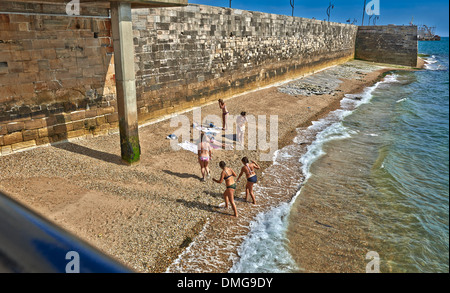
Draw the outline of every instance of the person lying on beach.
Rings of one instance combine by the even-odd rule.
[[[236,119],[237,129],[237,140],[242,146],[244,141],[244,137],[246,126],[246,124],[248,121],[246,116],[246,112],[241,112],[241,115]]]
[[[257,176],[254,170],[256,169],[260,169],[260,166],[255,162],[253,161],[252,160],[250,164],[248,157],[244,157],[243,159],[242,157],[242,163],[244,164],[238,177],[237,182],[245,172],[247,178],[246,191],[246,200],[249,200],[248,199],[249,194],[252,198],[253,202],[253,204],[256,204],[255,196],[253,190],[253,185],[258,182],[257,181]]]
[[[208,167],[210,161],[212,157],[212,152],[211,147],[208,141],[205,137],[207,136],[202,132],[201,135],[201,140],[199,144],[198,145],[198,161],[200,165],[201,169],[202,177],[201,181],[205,181],[205,177],[206,175],[210,176],[210,171]]]
[[[226,130],[227,126],[227,119],[229,115],[229,113],[227,109],[226,105],[222,99],[220,99],[218,100],[220,109],[222,109],[222,130]]]
[[[216,140],[214,136],[212,136],[210,137],[207,133],[205,136],[206,141],[214,148],[218,148],[225,149],[226,145],[225,143],[221,143]]]
[[[234,217],[238,217],[237,209],[234,200],[234,194],[236,189],[236,185],[235,181],[233,177],[236,177],[236,173],[230,168],[226,167],[226,163],[222,160],[219,164],[219,165],[222,170],[220,180],[213,179],[213,181],[220,184],[221,184],[224,180],[226,185],[226,189],[223,195],[224,196],[225,204],[225,208],[228,209],[229,202],[230,203],[234,212]]]
[[[206,127],[198,124],[194,122],[193,125],[193,129],[196,130],[200,131],[203,134],[207,134],[204,137],[208,143],[210,143],[212,147],[217,148],[223,148],[223,150],[226,146],[225,143],[221,143],[217,141],[216,141],[214,136],[219,133],[221,132],[217,131],[216,133],[215,129]]]

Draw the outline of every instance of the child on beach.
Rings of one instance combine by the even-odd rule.
[[[201,136],[201,140],[199,144],[198,145],[198,161],[200,165],[201,169],[202,177],[201,181],[205,181],[205,177],[206,175],[210,176],[210,171],[208,167],[210,161],[212,157],[212,153],[210,144],[209,143],[206,138],[206,136],[202,131]]]
[[[230,168],[226,167],[226,163],[222,161],[219,164],[220,168],[223,170],[221,174],[220,180],[213,179],[213,181],[220,184],[225,180],[226,185],[226,189],[223,195],[224,196],[225,204],[225,208],[228,209],[229,201],[231,204],[232,208],[234,212],[234,217],[238,217],[237,209],[234,200],[234,194],[236,189],[236,185],[235,181],[233,177],[236,177],[236,173]]]
[[[241,115],[237,118],[236,122],[237,126],[237,140],[242,146],[244,141],[244,136],[246,127],[246,123],[248,122],[246,115],[246,112],[241,112]]]
[[[226,130],[227,126],[227,120],[229,113],[227,109],[226,105],[222,99],[220,99],[218,100],[220,109],[222,109],[222,119],[223,125],[222,129],[225,130]]]
[[[242,168],[237,180],[238,181],[245,172],[247,178],[246,191],[246,201],[248,198],[249,193],[252,198],[253,202],[253,204],[256,204],[255,196],[253,190],[253,185],[258,182],[257,181],[257,176],[254,170],[256,169],[260,169],[260,166],[255,162],[253,161],[252,160],[250,164],[248,157],[244,157],[241,162],[245,165]]]

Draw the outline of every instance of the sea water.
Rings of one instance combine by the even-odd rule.
[[[293,144],[277,152],[274,164],[287,166],[282,178],[295,173],[303,173],[304,178],[292,201],[278,206],[267,212],[262,213],[253,221],[250,232],[239,249],[239,258],[229,272],[292,272],[303,271],[306,263],[321,263],[320,271],[337,271],[328,269],[326,260],[328,256],[338,255],[343,268],[352,266],[354,257],[364,259],[367,252],[373,251],[380,255],[380,272],[449,272],[449,42],[448,37],[436,42],[419,42],[419,53],[428,54],[426,70],[413,72],[397,71],[388,74],[385,79],[357,95],[348,95],[341,101],[341,108],[306,129],[300,129]],[[304,211],[305,205],[315,205],[320,221]],[[325,241],[315,237],[321,231],[328,233]],[[308,246],[317,246],[317,254],[311,252]],[[353,271],[362,272],[364,267],[357,267]],[[312,139],[305,149],[304,142]]]

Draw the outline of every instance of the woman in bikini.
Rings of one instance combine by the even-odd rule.
[[[222,99],[220,99],[218,100],[220,109],[222,109],[222,117],[223,125],[222,129],[225,130],[226,130],[227,126],[227,119],[229,115],[229,113],[227,109],[226,105]]]
[[[206,175],[210,176],[210,171],[208,167],[210,161],[212,157],[211,147],[209,143],[206,139],[204,134],[202,131],[201,136],[201,140],[199,144],[198,145],[198,161],[200,165],[201,169],[202,177],[201,181],[205,181],[205,177]]]
[[[253,185],[258,182],[257,181],[257,176],[254,170],[256,169],[260,169],[260,167],[256,162],[252,161],[250,163],[247,157],[243,157],[245,158],[242,158],[242,163],[244,164],[238,177],[237,182],[245,172],[247,178],[246,191],[246,201],[248,198],[249,193],[252,198],[253,202],[253,204],[256,204],[256,202],[253,190]]]
[[[224,196],[225,204],[225,208],[228,209],[228,205],[230,201],[232,208],[234,212],[234,217],[238,217],[237,209],[234,200],[234,194],[236,189],[236,185],[235,181],[233,177],[236,177],[236,173],[230,168],[226,167],[226,163],[222,161],[219,164],[220,168],[223,170],[221,176],[220,180],[213,179],[213,181],[220,184],[224,181],[225,181],[226,185],[226,189],[223,195]]]

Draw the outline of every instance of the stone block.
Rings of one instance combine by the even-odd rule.
[[[52,126],[58,124],[57,120],[55,116],[51,116],[44,119],[45,120],[45,124],[47,127]]]
[[[96,128],[97,127],[97,123],[95,118],[90,118],[92,119],[86,119],[85,122],[85,128],[88,130],[92,130]]]
[[[118,120],[118,113],[116,112],[117,113],[108,114],[110,115],[105,115],[106,118],[109,124],[110,123],[117,122]]]
[[[36,139],[36,145],[45,145],[50,143],[50,141],[49,137],[44,137]]]
[[[16,143],[11,146],[13,151],[16,152],[16,151],[33,147],[37,146],[36,145],[36,141],[34,140],[29,141]]]
[[[34,120],[25,121],[24,125],[24,129],[26,130],[30,130],[42,128],[46,126],[45,121],[46,120],[40,119],[32,119]]]
[[[10,146],[3,146],[0,148],[1,150],[1,155],[7,155],[12,153],[12,147]]]
[[[76,130],[84,129],[85,127],[85,121],[83,120],[78,120],[80,121],[76,121],[71,124],[73,124],[73,128],[74,132]]]
[[[0,135],[4,135],[8,133],[7,129],[6,124],[2,124],[4,125],[0,125]]]
[[[83,129],[78,129],[80,130],[71,131],[67,133],[67,137],[68,139],[72,138],[81,137],[85,135],[85,130]]]
[[[93,118],[97,116],[97,110],[95,109],[91,110],[86,110],[85,114],[85,118]]]
[[[98,108],[97,111],[97,116],[99,116],[107,114],[114,113],[115,110],[114,107],[110,106],[111,107]]]
[[[75,111],[77,112],[72,112],[71,115],[71,121],[75,121],[82,120],[86,118],[85,113],[86,115],[86,111]]]
[[[98,116],[100,117],[96,117],[96,122],[97,126],[99,126],[106,123],[106,119],[105,116]]]
[[[52,126],[44,128],[41,129],[38,129],[38,133],[40,138],[50,137],[54,135],[54,127]]]
[[[24,130],[22,134],[23,134],[23,139],[24,141],[35,140],[40,137],[37,129],[32,129],[34,130]]]
[[[4,144],[5,145],[10,145],[21,142],[23,141],[23,137],[22,132],[17,132],[3,136]]]
[[[71,123],[67,123],[65,124],[60,124],[56,125],[53,127],[54,131],[54,134],[58,135],[66,133],[73,130],[73,124]]]
[[[6,125],[8,133],[11,133],[21,131],[24,129],[25,125],[23,122],[13,122]]]

